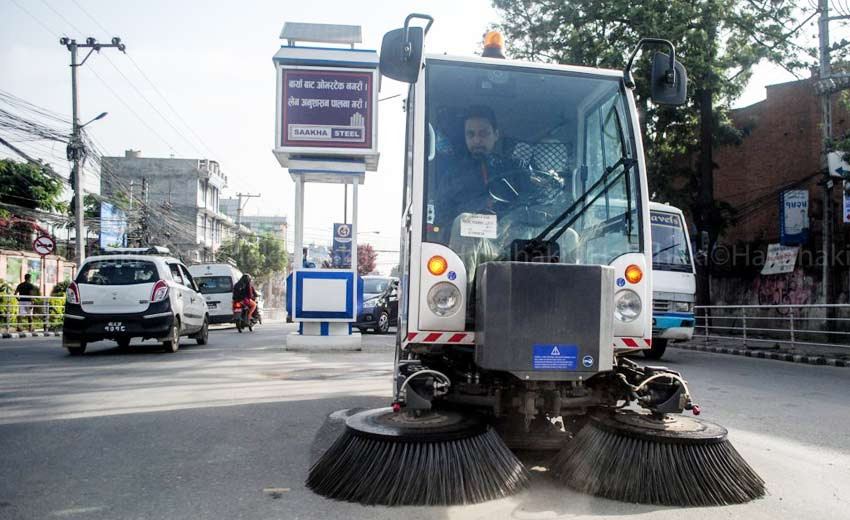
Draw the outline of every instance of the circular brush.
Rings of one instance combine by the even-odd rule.
[[[727,439],[727,430],[717,424],[681,416],[657,416],[627,411],[594,416],[558,454],[553,461],[551,469],[557,479],[575,490],[611,499],[635,503],[675,506],[711,506],[743,503],[765,495],[764,482],[743,459]]]
[[[365,411],[347,418],[345,431],[311,468],[306,485],[316,493],[330,498],[370,505],[456,505],[482,502],[507,496],[525,487],[529,481],[527,471],[494,431],[479,416],[447,411],[432,411],[417,417],[383,408]]]

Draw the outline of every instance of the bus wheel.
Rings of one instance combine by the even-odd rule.
[[[653,339],[652,342],[651,348],[642,351],[644,356],[649,359],[653,359],[655,360],[660,359],[663,355],[666,349],[668,341],[667,339]]]

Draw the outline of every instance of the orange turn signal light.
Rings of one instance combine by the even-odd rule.
[[[625,273],[625,277],[628,282],[635,284],[641,281],[643,275],[642,271],[639,266],[632,264],[626,268]]]
[[[429,272],[433,275],[437,276],[441,275],[446,271],[448,266],[446,259],[439,255],[435,255],[428,260],[427,267]]]

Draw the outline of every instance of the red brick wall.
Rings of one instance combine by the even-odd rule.
[[[788,185],[813,176],[798,187],[810,190],[810,230],[812,238],[819,242],[822,190],[816,183],[821,178],[815,174],[820,170],[821,131],[819,101],[814,91],[811,79],[767,86],[767,100],[733,111],[732,115],[735,126],[748,132],[741,144],[718,147],[714,152],[714,159],[717,166],[714,173],[714,190],[716,199],[730,204],[739,211],[738,222],[721,237],[721,242],[729,244],[758,241],[779,242],[779,191]],[[848,129],[848,113],[834,102],[833,115],[833,135],[839,135]],[[840,207],[840,182],[834,191],[836,207]],[[836,226],[841,226],[840,220],[836,220]],[[840,218],[840,210],[834,215]]]

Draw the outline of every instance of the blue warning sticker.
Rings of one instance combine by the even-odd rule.
[[[533,370],[577,370],[578,345],[553,344],[548,345],[533,345]]]

